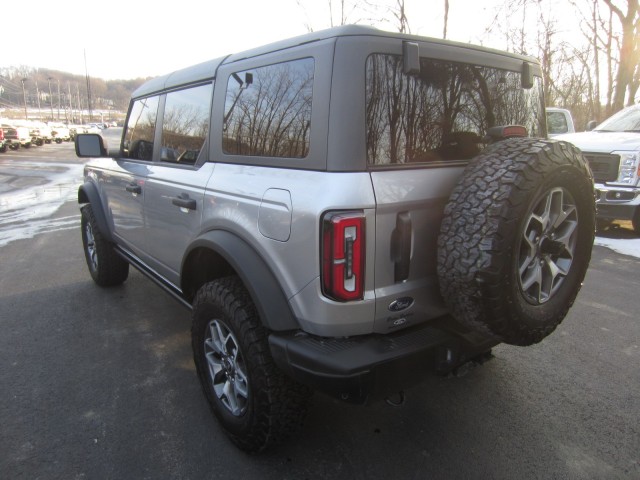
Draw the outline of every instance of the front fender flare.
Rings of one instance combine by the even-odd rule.
[[[287,299],[275,275],[262,258],[249,244],[237,236],[227,231],[217,230],[205,233],[192,243],[185,256],[182,267],[184,273],[186,264],[191,252],[200,248],[212,250],[222,257],[233,269],[241,279],[248,291],[257,309],[263,324],[272,331],[283,331],[299,329],[300,327],[291,310]]]
[[[97,188],[93,183],[87,181],[78,188],[78,202],[80,205],[89,203],[91,206],[99,228],[100,232],[108,241],[113,242],[113,240],[107,220]]]

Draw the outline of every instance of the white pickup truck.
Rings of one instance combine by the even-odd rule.
[[[589,163],[594,175],[597,198],[597,215],[599,220],[606,222],[614,220],[630,220],[636,233],[640,235],[640,104],[628,107],[615,114],[590,131],[586,132],[562,135],[555,137],[572,143],[582,151]]]
[[[52,138],[56,143],[60,143],[63,141],[70,141],[71,138],[69,128],[63,124],[54,124],[50,123],[49,125],[51,129],[52,134]]]
[[[551,138],[556,137],[557,135],[576,132],[572,116],[569,110],[555,107],[546,107],[546,115],[548,135]]]

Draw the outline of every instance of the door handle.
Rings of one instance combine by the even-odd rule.
[[[412,229],[412,222],[408,212],[400,212],[396,218],[396,227],[392,233],[391,244],[391,257],[394,262],[394,278],[395,282],[401,282],[409,279],[411,257]]]
[[[172,204],[181,208],[185,208],[191,210],[196,210],[196,199],[191,199],[187,193],[182,193],[176,197],[172,198]]]
[[[126,191],[132,193],[136,194],[140,194],[142,193],[142,189],[140,185],[133,183],[126,185]]]

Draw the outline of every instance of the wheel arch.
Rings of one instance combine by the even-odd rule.
[[[109,241],[113,241],[105,213],[102,207],[102,203],[96,186],[90,182],[86,182],[78,188],[78,205],[88,204],[87,203],[91,205],[94,215],[101,233]]]
[[[202,285],[215,279],[237,274],[247,289],[258,311],[262,323],[268,328],[275,331],[295,330],[300,328],[290,308],[286,297],[275,275],[256,251],[246,242],[237,236],[227,231],[218,230],[205,233],[192,243],[184,258],[181,271],[181,287],[184,297],[191,303]]]

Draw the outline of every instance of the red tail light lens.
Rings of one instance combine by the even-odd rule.
[[[343,301],[359,300],[363,298],[364,289],[365,249],[365,218],[363,212],[335,212],[326,214],[323,221],[322,284],[324,294],[334,300]]]

